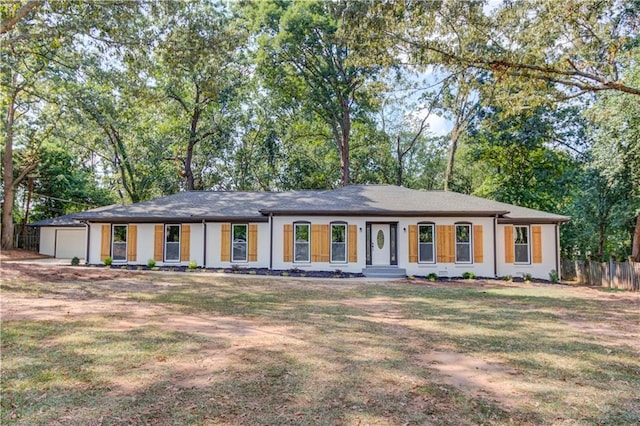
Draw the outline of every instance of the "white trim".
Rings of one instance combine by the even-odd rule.
[[[514,265],[529,265],[532,263],[531,248],[531,229],[529,225],[514,225],[514,239],[513,243],[514,249]],[[517,253],[516,246],[524,246],[524,244],[516,244],[517,238],[517,228],[525,228],[527,231],[527,244],[526,242],[527,250],[527,261],[517,261]]]
[[[111,229],[111,243],[110,252],[113,263],[123,264],[128,262],[128,225],[120,224],[112,224]],[[114,245],[116,244],[115,237],[115,227],[125,227],[124,255],[124,259],[115,259],[114,252]],[[122,242],[117,242],[117,244],[122,244]]]
[[[417,240],[418,248],[418,262],[416,263],[423,264],[435,264],[437,259],[436,248],[436,228],[434,223],[417,223],[418,230],[417,235],[418,242]],[[431,227],[432,231],[432,239],[431,243],[420,243],[420,227],[424,226]],[[421,261],[421,244],[431,244],[432,248],[432,259],[429,261]]]
[[[181,239],[182,235],[182,224],[165,224],[164,226],[163,245],[164,243],[163,258],[164,263],[179,263],[181,260],[181,247],[182,243]],[[167,228],[169,227],[178,227],[178,255],[177,259],[167,259],[167,243],[168,245],[167,236],[168,235]],[[175,242],[170,242],[173,243]]]
[[[348,263],[348,224],[345,222],[331,222],[330,225],[330,263],[339,264],[344,264]],[[344,260],[333,260],[333,243],[334,245],[333,236],[333,226],[340,226],[344,228],[344,243],[336,242],[336,244],[344,244]]]
[[[472,234],[473,226],[471,223],[455,223],[454,226],[454,233],[455,255],[455,264],[473,264],[473,238]],[[457,227],[464,226],[469,228],[468,234],[469,236],[469,242],[463,242],[459,243],[457,240]],[[468,244],[469,248],[469,261],[463,260],[458,260],[458,244]]]
[[[231,254],[230,258],[232,263],[240,263],[240,262],[244,263],[248,262],[248,247],[249,233],[248,224],[238,223],[231,223]],[[235,231],[235,227],[239,227],[241,226],[245,228],[245,241],[244,239],[245,252],[244,250],[245,255],[244,259],[238,259],[234,258],[234,251],[235,237],[234,239]]]
[[[293,236],[292,234],[293,241],[293,263],[305,264],[311,263],[311,224],[308,222],[293,222]],[[296,244],[307,244],[307,260],[296,260]],[[307,226],[307,239],[306,243],[301,241],[302,242],[297,242],[296,237],[296,226]]]

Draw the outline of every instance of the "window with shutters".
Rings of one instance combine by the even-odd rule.
[[[247,262],[247,252],[248,230],[248,225],[244,224],[233,224],[232,227],[232,262]]]
[[[346,235],[347,225],[343,223],[332,223],[331,226],[331,252],[330,256],[331,262],[338,263],[346,263],[347,259],[346,255],[347,251]]]
[[[180,243],[181,225],[165,225],[165,250],[164,252],[165,262],[180,262]]]
[[[418,224],[418,239],[419,263],[434,263],[434,224]]]
[[[310,262],[310,223],[294,223],[294,262]]]
[[[530,251],[529,226],[514,226],[514,243],[515,263],[526,264],[530,263]]]
[[[127,262],[127,225],[113,225],[112,230],[112,260],[115,262]]]
[[[455,262],[458,263],[471,263],[471,224],[455,224],[455,231],[456,255]]]

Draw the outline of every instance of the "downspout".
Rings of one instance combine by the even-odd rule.
[[[272,220],[273,215],[271,212],[269,215],[269,219],[270,237],[269,239],[270,243],[269,258],[269,270],[273,270],[273,218]]]
[[[562,277],[561,278],[560,261],[560,250],[559,229],[559,223],[556,223],[554,229],[555,233],[556,245],[556,270],[558,277],[558,281],[561,281]]]
[[[496,235],[497,225],[498,215],[494,216],[493,225],[493,259],[494,273],[494,277],[498,277],[497,270],[497,237]]]
[[[206,268],[206,257],[207,253],[206,249],[207,245],[207,229],[205,219],[202,220],[203,230],[203,268],[207,269]]]
[[[86,227],[86,232],[87,238],[86,247],[85,264],[88,265],[90,264],[89,254],[90,252],[90,227],[88,222],[87,221],[83,221]]]

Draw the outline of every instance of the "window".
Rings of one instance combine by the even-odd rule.
[[[247,261],[247,224],[241,225],[232,225],[232,239],[233,243],[232,248],[232,262]]]
[[[424,263],[434,263],[434,225],[430,224],[425,225],[418,225],[419,262]]]
[[[471,263],[471,224],[456,224],[455,227],[456,255],[455,261],[458,263]]]
[[[309,247],[310,237],[310,224],[299,224],[294,224],[294,262],[310,262],[310,251]]]
[[[529,256],[530,251],[529,248],[529,226],[514,226],[515,236],[514,240],[515,250],[514,248],[515,256],[515,263],[530,263]]]
[[[165,261],[170,262],[180,262],[180,225],[165,225]]]
[[[346,263],[347,259],[346,254],[346,234],[347,224],[331,224],[331,262],[341,262]]]
[[[115,262],[127,262],[127,225],[113,225],[112,232],[113,232],[112,245],[112,260]]]

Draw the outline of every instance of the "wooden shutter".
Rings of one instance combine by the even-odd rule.
[[[330,262],[330,225],[320,225],[320,237],[321,235],[320,244],[320,262]]]
[[[258,228],[257,224],[249,224],[248,229],[248,262],[257,262],[258,233]]]
[[[164,233],[164,225],[155,225],[154,232],[154,261],[163,261]]]
[[[190,225],[181,225],[181,231],[180,244],[181,250],[180,259],[182,262],[186,262],[190,261]]]
[[[436,243],[437,263],[455,263],[455,229],[454,225],[436,225]]]
[[[532,232],[533,256],[533,263],[542,263],[542,243],[541,226],[531,226]]]
[[[514,263],[514,252],[515,248],[514,247],[513,226],[508,225],[504,227],[504,234],[505,256],[505,263]]]
[[[311,262],[329,262],[330,258],[330,229],[329,225],[311,225]]]
[[[231,224],[227,223],[223,223],[221,226],[221,250],[220,259],[222,262],[226,262],[230,261],[231,257]]]
[[[418,236],[417,225],[409,225],[408,228],[409,259],[409,263],[418,263]]]
[[[483,263],[483,225],[473,225],[473,239],[474,259],[474,263]]]
[[[128,261],[133,262],[137,261],[137,225],[129,225],[128,228],[127,244],[128,250]]]
[[[348,225],[348,252],[349,250],[348,259],[349,262],[357,262],[357,225]]]
[[[293,224],[285,224],[283,227],[283,262],[293,262]]]
[[[100,258],[103,261],[110,256],[111,240],[111,225],[102,225],[101,247],[101,251]]]

